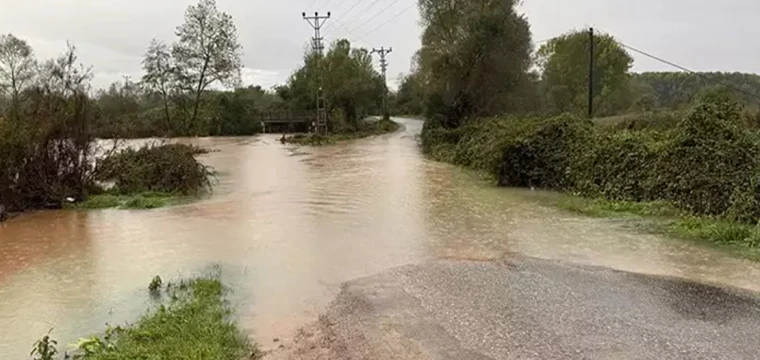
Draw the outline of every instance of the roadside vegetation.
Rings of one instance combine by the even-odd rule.
[[[298,134],[282,137],[281,142],[285,144],[293,144],[305,146],[317,146],[334,144],[340,141],[350,140],[396,132],[400,128],[399,124],[389,119],[381,119],[376,121],[366,120],[360,121],[358,130],[353,131],[335,132],[322,135],[314,133],[310,134]]]
[[[573,201],[558,204],[564,208],[597,216],[618,216],[628,214],[666,220],[660,230],[681,237],[747,249],[760,246],[760,165],[760,142],[757,107],[749,93],[760,92],[760,77],[754,75],[718,74],[629,73],[634,60],[611,34],[597,33],[594,39],[596,52],[593,105],[598,118],[590,121],[586,116],[588,97],[588,31],[572,31],[544,43],[535,54],[527,20],[515,11],[516,1],[499,2],[420,0],[424,31],[415,72],[404,77],[394,102],[397,112],[423,112],[426,119],[421,140],[423,151],[433,158],[471,168],[491,176],[499,185],[551,189],[574,195]],[[724,82],[739,83],[746,91],[739,94]]]
[[[163,284],[160,277],[154,278],[149,287],[148,292],[158,303],[144,314],[133,324],[122,326],[108,326],[103,334],[81,338],[68,355],[73,359],[86,360],[181,359],[209,359],[228,360],[257,359],[261,357],[260,353],[237,324],[233,311],[225,300],[226,289],[221,282],[218,271],[213,274],[179,282]],[[48,334],[34,345],[31,357],[35,360],[51,360],[64,359],[65,349],[59,349],[59,344]]]

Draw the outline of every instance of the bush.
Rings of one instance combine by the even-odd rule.
[[[593,140],[592,125],[590,121],[570,116],[561,116],[540,122],[526,131],[518,131],[523,133],[508,144],[504,150],[501,165],[499,169],[499,184],[510,186],[531,186],[560,189],[571,189],[580,173],[586,169],[581,169],[583,152]]]
[[[577,191],[587,195],[604,197],[613,200],[646,201],[658,199],[657,193],[659,184],[654,173],[662,142],[650,133],[624,131],[619,133],[607,134],[598,134],[589,142],[594,146],[586,146],[586,150],[581,156],[582,160],[581,170],[577,172],[574,186]]]
[[[193,146],[181,144],[170,144],[158,146],[145,146],[139,149],[126,149],[103,160],[99,165],[97,171],[97,178],[101,181],[114,181],[114,191],[122,193],[136,193],[149,191],[156,192],[189,195],[197,194],[210,187],[210,178],[212,174],[209,168],[198,161],[195,156],[205,151]]]
[[[497,175],[501,186],[531,186],[562,190],[619,201],[666,201],[692,214],[713,216],[755,225],[760,217],[760,142],[743,109],[737,103],[721,98],[708,98],[668,129],[647,126],[640,130],[627,128],[610,132],[610,127],[595,125],[589,121],[568,116],[545,119],[520,119],[508,117],[472,120],[460,128],[450,129],[428,123],[422,135],[423,149],[437,158]]]

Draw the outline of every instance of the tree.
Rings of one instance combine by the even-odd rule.
[[[242,68],[241,54],[242,49],[238,41],[237,31],[231,16],[223,12],[217,11],[215,0],[201,0],[197,5],[189,6],[185,15],[185,22],[177,28],[176,33],[180,40],[172,47],[172,54],[176,62],[176,73],[180,88],[190,93],[192,98],[191,102],[192,110],[188,124],[190,128],[197,126],[196,122],[203,92],[212,84],[219,83],[226,86],[233,87],[240,83],[240,72]]]
[[[418,72],[413,72],[405,76],[401,76],[401,79],[399,87],[395,97],[395,112],[408,115],[420,115],[423,113],[425,104],[425,86],[421,74]]]
[[[12,118],[18,119],[20,94],[30,83],[33,78],[36,71],[36,62],[32,48],[28,45],[26,41],[20,39],[11,34],[0,35],[0,90],[11,96],[12,106]]]
[[[537,63],[542,72],[542,82],[550,102],[556,111],[584,113],[588,98],[588,78],[590,37],[587,31],[571,31],[548,42],[540,48],[537,54]],[[599,34],[594,36],[594,79],[593,84],[595,108],[600,109],[599,113],[611,113],[626,109],[630,106],[631,100],[627,93],[630,76],[629,71],[634,60],[617,42],[610,34]]]
[[[142,64],[145,74],[142,79],[142,83],[150,90],[160,94],[164,112],[164,118],[167,130],[172,130],[173,126],[169,107],[172,93],[176,91],[176,68],[169,47],[164,43],[155,39],[152,40],[144,57]]]
[[[422,47],[420,51],[420,70],[428,81],[427,117],[447,127],[458,127],[465,118],[490,115],[518,110],[512,95],[519,91],[521,86],[527,82],[527,71],[531,64],[532,47],[530,29],[526,18],[515,12],[517,0],[420,0],[419,4],[422,22],[425,27],[422,38]]]
[[[319,70],[328,112],[330,116],[328,125],[332,131],[341,131],[357,129],[359,125],[359,121],[364,114],[374,111],[379,110],[385,86],[381,75],[374,69],[371,56],[367,49],[359,48],[352,48],[348,40],[342,39],[333,43],[323,58],[312,52],[304,54],[304,65],[291,75],[286,86],[277,87],[276,92],[282,99],[290,104],[291,109],[300,110],[315,109],[315,98],[319,84],[317,74]]]

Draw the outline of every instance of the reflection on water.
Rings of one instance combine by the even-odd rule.
[[[511,253],[604,266],[636,272],[669,275],[760,290],[754,281],[760,274],[760,266],[717,251],[632,230],[619,222],[581,217],[541,205],[535,198],[553,195],[517,189],[500,189],[475,181],[470,175],[451,166],[426,160],[420,155],[415,138],[422,123],[405,119],[405,132],[315,149],[280,145],[277,136],[181,140],[216,150],[203,158],[220,172],[214,195],[204,201],[172,208],[149,211],[39,212],[0,225],[0,359],[25,359],[32,342],[52,327],[63,343],[72,343],[78,336],[102,330],[104,323],[122,323],[133,318],[148,305],[145,286],[156,273],[168,278],[191,274],[217,262],[222,265],[228,281],[236,286],[233,301],[239,305],[242,322],[263,345],[270,345],[273,337],[287,337],[301,324],[314,319],[338,291],[340,283],[398,266],[439,257],[487,260],[507,256]]]

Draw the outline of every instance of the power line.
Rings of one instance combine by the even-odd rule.
[[[361,37],[364,37],[378,30],[387,25],[397,18],[405,13],[416,5],[414,3],[409,6],[393,16],[387,20],[376,27],[368,31],[361,35]]]
[[[308,5],[307,9],[310,8],[316,4],[318,0],[313,0],[309,6]]]
[[[373,0],[365,7],[360,11],[353,17],[346,22],[347,26],[351,24],[355,21],[359,19],[360,19],[364,12],[368,11],[381,1],[382,0]],[[371,19],[370,20],[374,17],[380,14],[381,13],[379,13],[369,18]]]
[[[345,12],[343,12],[341,16],[337,18],[340,19],[350,14],[358,5],[362,3],[362,1],[360,0],[356,0],[352,6]],[[362,10],[366,10],[370,8],[373,4],[377,2],[379,0],[373,0],[369,5],[369,6]],[[355,16],[356,17],[350,18],[348,22],[355,20],[355,18],[361,15],[361,11]]]
[[[753,98],[760,104],[760,98],[757,97],[757,95],[735,86],[732,84],[719,80],[710,78],[706,76],[702,73],[689,69],[683,66],[651,54],[633,47],[625,44],[619,41],[615,40],[617,44],[623,47],[647,57],[671,66],[694,75],[696,75],[709,82],[716,83],[732,89],[736,91],[740,92]]]
[[[354,30],[357,30],[363,26],[369,23],[381,14],[388,10],[389,9],[394,5],[400,1],[401,0],[394,0],[394,1],[384,8],[379,12],[372,16],[362,23],[354,28]]]
[[[370,47],[369,42],[365,39],[362,37],[354,35],[353,34],[344,24],[336,19],[332,19],[334,20],[336,24],[346,30],[346,37],[350,38],[354,38],[365,44],[368,47]],[[329,30],[331,33],[334,28]]]

